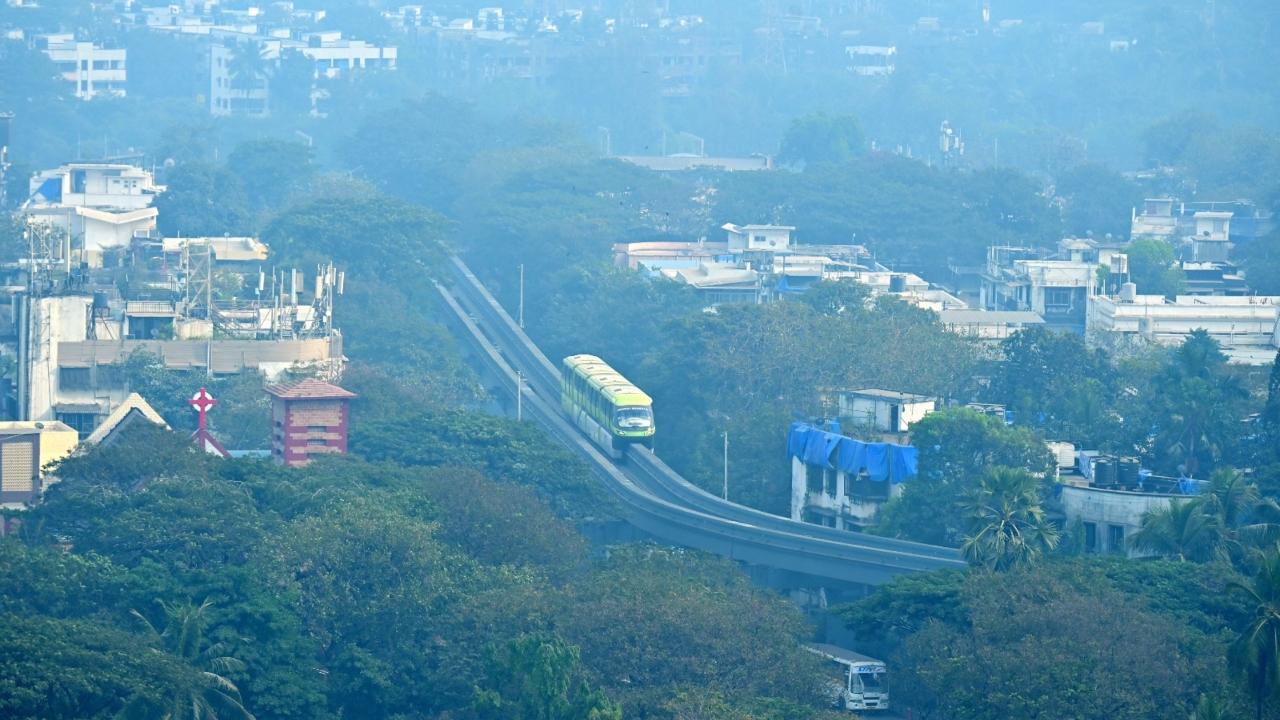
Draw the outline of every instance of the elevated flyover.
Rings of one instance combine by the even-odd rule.
[[[462,261],[454,257],[451,268],[454,281],[450,286],[437,284],[441,297],[457,318],[457,332],[474,347],[481,361],[514,394],[518,386],[524,414],[572,452],[580,456],[619,501],[630,524],[669,543],[708,551],[749,564],[858,585],[879,585],[898,575],[965,566],[958,552],[954,549],[833,529],[794,521],[723,500],[691,484],[645,448],[631,448],[622,464],[611,460],[574,428],[560,412],[558,371]]]

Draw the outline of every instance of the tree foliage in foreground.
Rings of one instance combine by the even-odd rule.
[[[1044,476],[1049,474],[1053,460],[1044,442],[1027,429],[1007,426],[1000,420],[966,408],[948,408],[930,414],[911,426],[912,442],[920,450],[919,475],[904,485],[903,493],[884,506],[878,531],[918,541],[959,546],[969,527],[969,516],[964,509],[965,498],[976,491],[981,478],[993,467],[1018,468]]]
[[[1226,589],[1241,578],[1229,566],[1153,561],[1139,563],[1117,558],[1068,559],[1051,559],[1031,567],[998,574],[945,572],[897,579],[855,604],[837,609],[868,647],[895,666],[894,700],[898,707],[910,707],[918,718],[993,719],[1015,717],[1183,718],[1191,714],[1205,694],[1224,706],[1235,717],[1249,703],[1243,681],[1226,673],[1227,645],[1235,627],[1243,627],[1252,608]]]
[[[608,560],[591,560],[582,537],[541,499],[579,492],[578,498],[557,507],[564,514],[606,516],[576,464],[556,452],[530,428],[458,411],[379,416],[375,408],[363,408],[360,440],[377,460],[339,457],[294,470],[250,460],[225,461],[196,452],[184,437],[148,425],[135,426],[115,444],[64,460],[43,504],[25,514],[20,536],[0,543],[0,615],[24,618],[19,632],[0,633],[0,665],[9,681],[0,681],[0,708],[8,718],[87,718],[209,715],[234,718],[237,706],[263,720],[394,720],[472,716],[478,687],[500,694],[503,716],[560,717],[564,673],[542,673],[536,663],[489,652],[531,636],[564,638],[551,654],[565,660],[565,647],[577,647],[581,661],[570,674],[584,691],[565,694],[570,706],[597,720],[616,718],[618,704],[637,716],[674,719],[676,698],[733,688],[736,707],[814,708],[813,659],[798,646],[809,631],[793,607],[754,587],[727,562],[647,546],[617,550]],[[515,673],[528,693],[494,682]],[[133,610],[164,630],[150,633]],[[530,698],[543,697],[542,711],[522,703]],[[404,437],[434,440],[403,445]],[[804,717],[797,709],[779,720]]]

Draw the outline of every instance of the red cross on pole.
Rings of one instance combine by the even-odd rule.
[[[206,429],[207,423],[207,412],[218,403],[208,391],[203,387],[189,399],[188,402],[198,414],[198,426],[200,430]]]

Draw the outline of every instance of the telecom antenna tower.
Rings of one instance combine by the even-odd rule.
[[[763,47],[763,65],[770,68],[778,68],[784,76],[788,73],[785,42],[785,35],[782,25],[782,19],[777,0],[762,0],[761,5],[764,25],[758,32],[761,36]]]

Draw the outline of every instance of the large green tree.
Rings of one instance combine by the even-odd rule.
[[[980,478],[993,466],[1013,468],[1045,476],[1051,473],[1054,461],[1045,443],[1025,428],[1009,427],[999,420],[966,408],[948,408],[930,414],[911,426],[912,443],[919,449],[919,476],[904,484],[902,495],[892,500],[884,507],[877,531],[924,542],[959,546],[969,526],[963,507],[964,498],[976,488]]]
[[[174,167],[166,176],[166,191],[155,197],[154,206],[159,212],[157,222],[160,232],[167,236],[205,236],[244,235],[252,233],[253,225],[248,198],[241,179],[225,168],[198,162],[188,162]]]
[[[490,663],[488,689],[477,691],[473,706],[479,717],[506,720],[622,720],[622,710],[602,693],[593,689],[582,681],[579,649],[554,636],[525,635],[510,642],[504,647],[494,650]]]
[[[1130,278],[1136,285],[1139,292],[1143,294],[1173,296],[1185,291],[1185,274],[1176,263],[1176,258],[1173,248],[1165,241],[1158,239],[1139,239],[1132,242],[1126,249],[1129,264]]]
[[[1036,565],[1004,573],[945,572],[898,578],[859,602],[835,610],[859,636],[859,647],[895,663],[894,703],[920,717],[981,718],[1029,717],[1186,717],[1204,692],[1222,700],[1227,710],[1235,714],[1247,701],[1242,687],[1224,675],[1226,648],[1232,626],[1246,624],[1251,611],[1242,597],[1225,589],[1240,577],[1228,566],[1151,560],[1137,563],[1120,558],[1095,557],[1067,559],[1049,557]]]
[[[856,118],[849,116],[832,116],[818,114],[805,116],[793,120],[782,140],[779,158],[782,162],[812,165],[824,163],[843,163],[864,151],[862,132]]]
[[[1104,351],[1087,347],[1080,336],[1051,331],[1039,325],[1015,333],[1001,343],[1002,361],[992,383],[992,398],[1006,405],[1019,425],[1037,428],[1048,438],[1065,440],[1094,447],[1114,445],[1119,418],[1115,410],[1117,374],[1112,371],[1111,360]],[[1073,358],[1072,362],[1062,362],[1063,358]]]
[[[1196,329],[1175,351],[1160,373],[1150,409],[1155,430],[1151,449],[1155,463],[1166,472],[1184,474],[1189,477],[1203,477],[1238,453],[1240,435],[1237,429],[1247,407],[1248,393],[1240,379],[1227,364],[1227,357],[1217,342],[1204,329]]]

